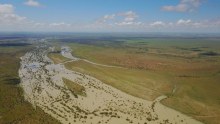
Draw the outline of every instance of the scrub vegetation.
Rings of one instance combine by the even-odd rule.
[[[102,64],[124,67],[125,68],[116,68],[104,67],[83,61],[67,63],[65,65],[68,69],[72,69],[79,72],[91,75],[104,82],[131,95],[143,98],[143,99],[152,100],[163,94],[167,94],[168,98],[162,101],[163,104],[186,114],[202,122],[213,124],[217,124],[220,120],[219,88],[220,86],[219,82],[220,78],[220,39],[218,38],[120,38],[100,39],[102,38],[94,40],[77,40],[71,39],[71,41],[65,40],[58,40],[59,42],[64,43],[72,48],[74,56],[94,62]]]
[[[95,77],[105,83],[131,95],[148,100],[153,100],[164,94],[169,97],[163,100],[162,104],[188,115],[202,122],[210,124],[218,124],[220,116],[220,43],[220,38],[209,38],[203,37],[199,38],[191,37],[166,37],[162,38],[154,37],[118,37],[103,37],[99,36],[81,37],[62,36],[62,38],[48,39],[50,46],[55,46],[55,51],[48,53],[48,57],[52,59],[55,64],[63,63],[67,69],[71,69],[75,71]],[[1,39],[0,44],[0,123],[60,123],[43,112],[39,107],[35,108],[29,103],[24,100],[22,89],[19,86],[20,80],[18,75],[18,71],[20,64],[20,57],[35,46],[27,42],[18,43],[19,39],[7,40]],[[86,96],[84,87],[63,77],[64,85],[73,93],[77,95]],[[60,54],[60,46],[68,45],[72,50],[72,55],[81,59],[76,61],[71,61]],[[108,66],[100,66],[102,65],[110,65]]]
[[[65,78],[63,78],[64,83],[71,92],[75,95],[77,95],[86,96],[85,92],[85,88],[82,86],[72,81]]]
[[[15,123],[28,124],[44,124],[49,123],[58,124],[59,122],[43,112],[40,108],[37,107],[35,108],[28,102],[24,100],[22,88],[21,89],[19,85],[20,81],[18,74],[18,70],[20,66],[20,57],[22,56],[33,47],[29,44],[23,44],[15,43],[17,44],[9,45],[0,45],[0,123],[3,124]],[[1,43],[5,40],[1,39],[0,43]]]

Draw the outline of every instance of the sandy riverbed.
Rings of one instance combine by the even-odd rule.
[[[61,64],[54,64],[47,56],[48,48],[46,45],[42,45],[37,48],[25,54],[21,59],[21,66],[19,71],[19,75],[21,79],[21,86],[24,90],[24,95],[26,100],[33,104],[33,106],[38,106],[53,117],[57,119],[62,123],[87,124],[98,124],[96,123],[105,124],[103,123],[112,124],[125,124],[129,123],[142,124],[146,123],[149,124],[172,124],[200,124],[200,122],[195,120],[190,117],[180,113],[161,104],[160,105],[160,100],[165,98],[167,96],[162,96],[153,101],[149,101],[134,97],[103,83],[93,77],[73,71],[67,69]],[[64,83],[63,78],[68,79],[84,87],[85,89],[86,96],[77,95],[70,91]],[[77,59],[68,53],[63,57]]]

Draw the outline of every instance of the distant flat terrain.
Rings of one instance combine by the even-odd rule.
[[[0,111],[0,123],[67,123],[71,122],[80,123],[114,123],[118,122],[129,123],[190,123],[197,123],[218,124],[220,116],[220,83],[220,38],[216,37],[197,37],[192,35],[189,37],[185,36],[179,37],[161,37],[137,36],[133,35],[129,36],[124,35],[122,36],[92,35],[88,36],[80,35],[61,35],[54,37],[46,36],[38,38],[23,38],[16,37],[12,38],[0,39],[0,52],[1,90]],[[170,117],[165,114],[160,114],[165,110],[171,112]],[[19,67],[22,73],[18,73]],[[140,110],[144,108],[145,112]]]
[[[96,65],[84,61],[80,61],[64,64],[68,68],[83,73],[91,75],[107,84],[108,84],[129,94],[145,99],[150,100],[154,99],[162,94],[166,94],[169,98],[162,101],[163,104],[193,117],[196,119],[206,123],[217,124],[219,121],[220,110],[219,101],[220,59],[220,38],[204,37],[199,38],[191,37],[184,37],[180,38],[176,37],[172,37],[158,38],[154,37],[148,38],[118,38],[106,38],[104,39],[100,38],[85,40],[74,39],[74,38],[66,40],[65,38],[56,40],[55,44],[66,44],[72,48],[72,54],[79,58],[88,60],[96,63],[124,67],[122,68],[110,68]]]
[[[42,44],[21,57],[21,66],[19,70],[19,74],[21,81],[20,85],[23,89],[25,99],[31,103],[34,107],[39,107],[47,113],[64,124],[72,123],[73,122],[79,124],[84,123],[88,124],[92,123],[105,123],[110,124],[121,123],[125,124],[134,123],[148,123],[152,124],[159,123],[190,123],[199,124],[202,123],[174,110],[162,105],[160,101],[168,97],[162,94],[157,98],[151,101],[138,98],[125,93],[115,88],[110,86],[95,78],[86,74],[71,70],[65,68],[65,64],[81,60],[71,55],[71,49],[67,46],[62,46],[60,54],[64,57],[73,60],[62,63],[56,64],[47,57],[48,52],[54,52],[53,48],[49,48],[47,44]],[[82,60],[93,65],[109,68],[120,68],[118,67],[95,63],[84,59]]]

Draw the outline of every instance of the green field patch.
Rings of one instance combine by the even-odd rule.
[[[219,91],[220,83],[219,85],[220,76],[219,72],[220,68],[220,58],[218,54],[220,53],[220,40],[217,38],[138,38],[135,39],[131,38],[117,40],[124,40],[117,47],[117,42],[111,42],[115,45],[106,42],[102,42],[101,45],[96,45],[100,42],[85,44],[70,42],[66,44],[71,47],[73,51],[73,55],[94,62],[107,65],[114,65],[126,68],[125,69],[119,68],[108,68],[95,65],[81,61],[68,63],[64,65],[69,69],[71,69],[86,74],[90,75],[100,80],[105,83],[131,95],[150,100],[154,99],[161,94],[165,94],[169,96],[169,98],[163,101],[163,104],[186,114],[203,122],[213,124],[218,124],[219,120],[220,111],[219,100]],[[175,85],[176,89],[174,93],[172,92]]]
[[[135,69],[128,69],[109,67],[105,67],[94,65],[93,64],[82,61],[78,61],[76,62],[66,63],[65,66],[69,69],[93,76],[105,83],[125,92],[134,96],[150,100],[154,100],[157,97],[163,94],[168,93],[172,91],[172,85],[166,81],[170,78],[168,76],[164,75],[157,74],[153,72]]]
[[[19,85],[20,81],[20,80],[18,76],[18,70],[20,66],[20,57],[24,55],[31,47],[31,46],[21,46],[17,47],[4,47],[0,47],[0,100],[0,123],[3,124],[13,124],[11,123],[18,124],[59,124],[60,122],[53,118],[38,107],[34,108],[31,104],[24,99],[22,87],[21,89]]]
[[[86,96],[85,89],[85,88],[77,83],[74,82],[68,79],[64,78],[63,77],[63,81],[64,83],[67,87],[74,95],[74,96],[78,97],[76,95]]]
[[[64,63],[65,62],[71,60],[69,59],[64,57],[59,53],[61,52],[51,52],[47,54],[49,55],[48,56],[51,60],[52,58],[52,61],[56,64]]]

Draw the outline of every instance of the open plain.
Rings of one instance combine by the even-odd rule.
[[[2,78],[1,82],[2,88],[1,92],[4,92],[5,96],[10,96],[7,101],[2,101],[1,119],[2,123],[11,123],[12,121],[18,123],[80,123],[107,123],[111,124],[118,123],[150,123],[155,124],[160,123],[164,124],[173,123],[185,123],[189,124],[199,123],[218,124],[219,120],[219,75],[220,64],[219,55],[219,38],[213,38],[167,38],[163,39],[159,38],[116,37],[112,38],[108,38],[96,36],[98,38],[83,38],[81,39],[73,37],[65,39],[61,38],[48,38],[32,40],[28,40],[24,42],[15,44],[19,39],[11,40],[9,44],[4,43],[1,47],[1,64]],[[8,111],[11,107],[16,108],[12,111]],[[14,116],[23,111],[19,116]],[[14,68],[16,68],[17,72],[13,72]],[[15,89],[19,92],[13,92]]]
[[[58,64],[54,64],[47,56],[47,45],[42,45],[27,53],[21,58],[21,67],[19,71],[19,75],[21,79],[21,85],[24,90],[24,98],[35,106],[42,108],[45,112],[49,114],[63,123],[69,123],[73,122],[78,123],[108,123],[112,124],[117,123],[176,123],[192,123],[196,124],[201,122],[195,120],[167,107],[163,106],[160,102],[161,100],[166,98],[166,96],[161,96],[153,101],[149,101],[134,97],[130,95],[124,93],[112,87],[107,85],[93,77],[78,72],[67,70],[62,63]],[[74,61],[78,61],[78,59],[72,56],[70,51],[68,47],[63,47],[61,53],[63,56],[73,60]],[[73,87],[77,85],[81,86],[83,90],[79,91],[70,89],[70,82],[67,86],[66,80],[72,81],[72,84],[76,83]]]

